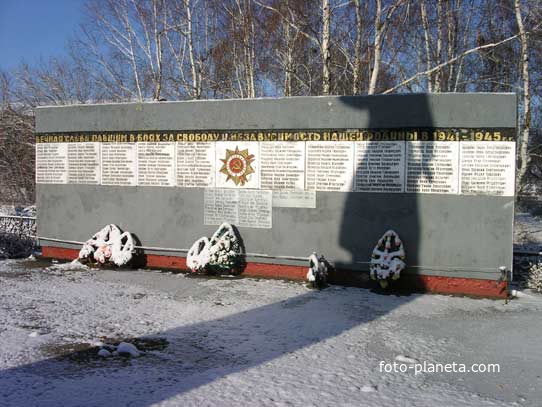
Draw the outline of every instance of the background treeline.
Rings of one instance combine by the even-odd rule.
[[[244,98],[307,95],[344,95],[410,92],[516,92],[519,102],[518,176],[521,180],[522,194],[535,192],[542,179],[541,93],[542,89],[542,0],[110,0],[87,0],[85,16],[78,34],[68,42],[65,56],[47,58],[32,66],[22,62],[16,70],[0,73],[0,186],[3,201],[33,201],[33,108],[40,105],[161,100]]]

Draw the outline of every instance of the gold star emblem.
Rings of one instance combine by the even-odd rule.
[[[232,180],[237,185],[243,186],[247,181],[247,176],[255,172],[251,165],[254,160],[254,155],[249,154],[248,149],[243,150],[239,150],[237,146],[236,146],[235,150],[226,149],[226,156],[224,159],[220,159],[223,163],[221,170],[219,171],[227,176],[226,182]]]

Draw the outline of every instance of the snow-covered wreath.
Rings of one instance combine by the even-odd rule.
[[[371,279],[378,281],[382,288],[386,288],[389,284],[389,280],[396,280],[400,278],[400,274],[404,269],[406,265],[405,261],[406,259],[405,251],[401,240],[396,232],[392,230],[388,230],[379,240],[373,251],[371,259],[370,272]]]
[[[100,265],[109,265],[124,266],[129,265],[133,259],[136,252],[133,234],[129,232],[122,232],[114,223],[106,226],[94,235],[92,238],[85,242],[79,253],[78,259],[83,263],[96,263]]]
[[[309,284],[312,288],[322,289],[327,285],[327,281],[329,273],[332,267],[322,254],[319,258],[316,252],[313,252],[311,256],[309,256],[309,267],[306,278]]]
[[[187,259],[187,266],[193,273],[216,274],[238,274],[243,271],[245,264],[245,252],[242,240],[237,230],[233,226],[228,223],[223,223],[217,230],[209,240],[207,237],[202,237],[195,242],[188,252]]]

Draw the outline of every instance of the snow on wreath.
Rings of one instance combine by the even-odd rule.
[[[378,281],[382,288],[388,287],[390,280],[396,280],[400,278],[400,274],[406,265],[405,261],[406,257],[404,248],[398,234],[392,230],[388,230],[379,240],[372,253],[370,269],[370,275],[372,279]]]
[[[313,252],[309,258],[309,267],[306,278],[311,288],[321,289],[327,286],[327,281],[328,275],[332,268],[332,267],[322,254],[319,258],[316,252]]]
[[[79,253],[78,259],[83,263],[88,263],[102,265],[109,265],[124,266],[129,265],[132,261],[136,252],[134,240],[134,236],[129,232],[122,232],[114,223],[106,226],[98,232],[90,239],[85,243]]]
[[[187,259],[187,266],[193,273],[212,274],[239,274],[244,270],[245,264],[245,249],[241,238],[236,228],[228,223],[223,223],[217,230],[209,240],[207,237],[202,237],[195,242],[188,252]]]

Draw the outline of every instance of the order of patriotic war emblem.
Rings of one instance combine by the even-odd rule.
[[[249,187],[252,182],[255,175],[255,170],[253,166],[255,161],[255,155],[251,153],[251,148],[240,148],[237,144],[234,149],[225,148],[225,153],[221,155],[224,158],[220,158],[222,165],[219,171],[222,174],[226,175],[225,186],[230,186],[241,187],[245,186]]]

